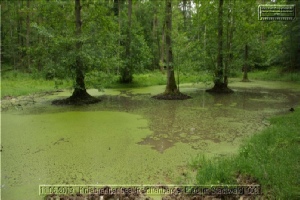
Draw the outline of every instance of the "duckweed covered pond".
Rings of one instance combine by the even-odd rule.
[[[293,90],[262,88],[257,89],[234,87],[235,93],[223,95],[214,95],[206,93],[202,86],[183,85],[181,91],[192,96],[192,99],[181,101],[159,101],[149,97],[162,92],[165,86],[157,86],[135,89],[117,89],[100,92],[96,90],[88,90],[91,95],[100,96],[102,102],[93,105],[83,106],[51,106],[51,100],[59,98],[64,98],[70,95],[70,91],[5,100],[1,101],[2,111],[2,180],[1,187],[3,199],[42,199],[38,194],[38,184],[99,184],[103,185],[146,184],[182,184],[193,183],[193,172],[189,171],[187,164],[191,159],[199,154],[210,156],[221,156],[236,153],[239,146],[244,139],[270,125],[268,118],[273,115],[288,112],[289,108],[299,103],[300,96],[299,92]]]

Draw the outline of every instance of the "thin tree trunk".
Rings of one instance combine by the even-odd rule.
[[[121,27],[120,12],[121,5],[119,4],[121,4],[120,0],[114,0],[114,6],[113,8],[114,14],[118,19],[118,32],[119,30],[118,43],[120,47],[121,45]],[[118,48],[117,52],[117,56],[119,60],[120,58],[120,53]],[[119,71],[120,67],[118,62],[117,70],[117,74],[119,74]]]
[[[245,44],[245,61],[243,69],[244,74],[243,72],[243,80],[241,81],[245,82],[249,82],[248,75],[248,46],[249,45]]]
[[[132,66],[131,59],[131,24],[132,6],[132,0],[128,0],[128,22],[126,34],[127,35],[125,47],[125,55],[127,58],[128,59],[124,68],[123,70],[122,68],[121,81],[123,83],[131,83],[133,78]]]
[[[127,36],[126,51],[126,55],[129,59],[129,64],[131,67],[131,23],[132,7],[132,0],[128,0],[128,23]]]
[[[152,29],[152,46],[153,44],[152,52],[154,56],[153,57],[152,62],[153,70],[155,70],[159,64],[159,54],[160,56],[159,49],[160,49],[159,46],[159,40],[158,43],[157,42],[158,35],[157,32],[158,34],[157,28],[158,30],[158,21],[157,14],[157,10],[155,7],[155,13],[153,18]],[[154,48],[156,45],[157,44],[157,49]]]
[[[165,73],[164,72],[164,68],[166,64],[165,53],[165,48],[164,50],[165,42],[165,25],[163,25],[162,31],[162,35],[160,49],[160,66],[161,72]]]
[[[227,19],[226,34],[226,55],[224,67],[224,83],[227,76],[229,61],[229,56],[230,42],[229,35],[230,19],[230,13],[228,10],[228,16],[227,14],[228,21]],[[229,4],[230,4],[230,0],[229,0]]]
[[[27,0],[27,9],[26,24],[26,29],[27,27],[26,34],[26,45],[27,53],[30,47],[30,11],[29,13],[30,7],[30,0]],[[25,69],[28,70],[29,70],[30,64],[30,55],[28,54],[26,55],[27,59],[27,65]]]
[[[18,13],[17,11],[18,15],[18,23],[17,28],[18,42],[18,46],[22,48],[24,47],[24,42],[22,34],[23,34],[22,25],[23,27],[23,18],[21,14],[20,15],[21,11],[22,7],[23,9],[23,1],[18,1]],[[24,54],[25,53],[21,50],[18,50],[19,53],[18,54],[17,64],[16,69],[18,69],[21,64],[22,67],[23,62],[22,62]]]
[[[203,39],[204,37],[203,44],[204,42],[203,46],[204,44],[204,50],[205,54],[204,59],[204,66],[206,66],[206,56],[207,58],[206,54],[207,50],[206,52],[206,25],[204,25],[204,30]],[[201,66],[199,66],[200,68],[201,71]]]
[[[179,92],[176,85],[174,72],[173,63],[172,41],[172,35],[171,37],[172,27],[172,7],[171,0],[166,0],[166,20],[165,18],[166,26],[166,39],[167,61],[167,84],[165,92],[165,94],[171,94]]]
[[[234,9],[232,6],[230,9],[230,11],[228,11],[228,15],[227,32],[227,56],[224,71],[224,82],[227,86],[228,82],[228,79],[227,79],[229,72],[229,68],[231,64],[232,58],[233,56],[231,51],[232,51],[233,33],[233,29],[234,19],[233,15]],[[231,0],[229,0],[229,4],[231,4]],[[235,4],[234,0],[233,2],[233,6]]]
[[[113,7],[114,15],[117,16],[119,15],[119,0],[113,0]]]
[[[217,78],[216,82],[218,83],[222,83],[223,73],[223,51],[222,53],[223,47],[223,37],[222,39],[223,33],[223,0],[219,0],[219,7],[218,24],[218,49],[217,66]]]
[[[12,43],[13,45],[11,47],[13,55],[13,70],[17,69],[16,68],[16,62],[17,58],[16,55],[17,57],[16,48],[16,44],[18,44],[18,40],[15,39],[14,34],[14,28],[16,27],[12,26],[15,24],[11,23],[10,24],[10,35],[13,41]],[[17,14],[18,10],[17,8],[16,8],[14,8],[14,12],[15,10]],[[10,7],[9,4],[5,5],[9,8]],[[2,4],[2,8],[3,10],[3,6]],[[14,3],[13,5],[15,5]]]
[[[183,17],[184,25],[184,29],[186,32],[187,24],[187,0],[183,0],[182,3],[183,9],[182,7]]]
[[[265,43],[265,34],[264,27],[266,26],[262,26],[261,35],[261,43],[263,47]],[[263,0],[261,2],[261,4],[265,4],[265,1]]]

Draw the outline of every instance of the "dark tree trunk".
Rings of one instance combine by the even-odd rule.
[[[167,79],[167,83],[166,88],[164,93],[154,96],[153,98],[159,99],[170,100],[181,100],[190,98],[190,96],[180,93],[175,81],[174,69],[173,65],[172,38],[171,34],[172,30],[172,6],[171,1],[173,0],[165,0],[166,5],[165,16],[165,27],[166,51]]]
[[[84,74],[83,69],[84,67],[79,52],[80,52],[82,47],[82,43],[81,41],[77,41],[75,46],[76,50],[76,53],[75,72],[76,77],[75,82],[75,87],[72,96],[66,99],[62,100],[56,100],[51,103],[56,104],[58,105],[61,104],[87,104],[96,103],[100,101],[100,100],[89,95],[86,90],[84,79]],[[81,9],[80,0],[75,0],[75,19],[76,29],[75,33],[78,40],[79,39],[81,35],[81,24],[82,26],[81,17]]]
[[[114,0],[114,12],[115,16],[118,18],[118,26],[119,36],[118,41],[120,47],[122,45],[121,36],[121,21],[120,16],[121,8],[121,4],[122,4],[124,0]],[[120,72],[120,68],[119,63],[117,69],[117,74],[121,73]],[[119,50],[117,54],[119,60],[120,57],[120,53]]]
[[[228,79],[227,75],[224,75],[223,60],[223,37],[222,39],[223,33],[223,0],[219,0],[218,19],[218,51],[217,64],[217,68],[215,71],[215,75],[214,86],[212,89],[208,89],[207,92],[227,93],[233,92],[232,90],[227,87],[228,83]]]
[[[183,16],[184,26],[184,30],[186,30],[187,26],[187,0],[183,0],[182,3],[182,8]]]
[[[220,83],[222,83],[223,73],[223,51],[222,53],[223,47],[223,18],[223,0],[219,0],[219,7],[218,24],[218,49],[217,66],[217,70],[216,75],[217,79],[216,81]]]
[[[165,51],[164,44],[165,46],[165,25],[163,25],[162,32],[162,36],[160,48],[160,68],[163,73],[164,73],[164,70],[166,66]]]
[[[30,11],[29,13],[30,9],[30,0],[27,0],[27,8],[26,23],[26,46],[28,52],[30,45]],[[27,59],[27,63],[26,63],[27,65],[25,69],[27,71],[29,70],[30,64],[30,55],[28,54],[26,55]]]
[[[166,0],[166,17],[165,21],[166,25],[166,45],[167,55],[166,53],[167,58],[166,62],[167,66],[167,84],[165,92],[165,94],[170,94],[179,92],[176,85],[174,72],[173,63],[172,41],[171,35],[172,29],[172,7],[171,0]]]
[[[118,16],[119,14],[119,0],[114,0],[113,3],[113,11],[115,16]]]
[[[231,62],[233,58],[232,49],[233,35],[234,27],[233,29],[234,20],[233,13],[234,8],[232,6],[230,13],[228,10],[228,16],[227,29],[226,33],[227,39],[227,43],[226,47],[227,53],[224,70],[224,81],[227,85],[227,79],[229,72],[229,68],[231,64]],[[229,3],[231,6],[231,0],[229,0],[228,4]],[[235,3],[235,1],[233,1],[233,6]]]
[[[248,69],[249,71],[248,67],[249,69],[248,62],[248,46],[246,43],[245,48],[245,62],[243,68],[243,78],[242,82],[249,82],[248,75]]]
[[[24,45],[24,41],[23,24],[23,16],[21,12],[21,11],[23,8],[23,1],[19,1],[18,4],[18,27],[17,25],[18,44],[20,48],[18,49],[23,49]],[[16,69],[19,69],[19,67],[23,70],[25,69],[19,66],[23,66],[24,62],[23,64],[24,51],[22,50],[17,50],[19,51],[18,54],[17,65]]]
[[[132,6],[132,0],[128,0],[128,24],[127,31],[126,48],[125,52],[127,60],[126,65],[122,70],[121,73],[121,82],[124,83],[131,83],[133,79],[133,69],[131,61],[131,24]]]
[[[158,23],[157,10],[157,6],[155,2],[154,4],[155,8],[154,9],[154,13],[152,25],[152,51],[153,57],[152,62],[153,70],[157,69],[157,68],[159,65],[161,70],[163,73],[163,71],[160,65],[160,47],[158,29]]]
[[[75,89],[72,96],[79,96],[77,97],[84,96],[86,92],[86,90],[84,80],[83,68],[83,64],[79,55],[79,51],[80,53],[82,46],[82,44],[79,40],[76,44],[76,51],[77,53],[75,67],[76,71],[76,84]],[[81,9],[80,0],[75,0],[75,15],[76,31],[76,35],[78,39],[81,35],[81,24]]]

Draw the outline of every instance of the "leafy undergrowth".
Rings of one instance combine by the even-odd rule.
[[[8,96],[16,96],[27,95],[40,92],[53,91],[60,89],[72,89],[73,81],[68,78],[64,80],[57,79],[55,78],[51,80],[45,80],[41,74],[32,74],[15,71],[9,71],[1,74],[1,98]],[[133,82],[129,84],[123,84],[119,83],[119,76],[115,75],[109,75],[104,73],[94,72],[87,73],[85,79],[87,88],[94,88],[98,89],[111,88],[131,88],[144,87],[158,85],[166,85],[167,79],[165,74],[157,70],[155,71],[150,71],[146,73],[136,74],[133,75]],[[267,71],[257,71],[249,73],[249,80],[261,80],[300,81],[300,73],[281,73],[276,69],[271,69]],[[201,82],[207,85],[212,85],[212,80],[213,78],[211,74],[207,72],[199,72],[191,73],[182,72],[179,76],[179,83],[197,83]],[[176,83],[178,84],[178,74],[175,72]],[[232,78],[231,76],[228,81],[231,82]],[[241,73],[239,77],[243,77]]]
[[[265,71],[261,71],[257,70],[249,73],[248,75],[250,80],[259,80],[278,81],[295,81],[300,82],[300,72],[284,72],[280,71],[280,68],[271,68]]]
[[[27,95],[35,93],[50,91],[54,91],[56,90],[70,88],[72,84],[71,81],[65,80],[46,80],[39,77],[38,78],[34,78],[31,74],[18,72],[17,71],[13,71],[11,72],[7,72],[4,74],[2,74],[1,81],[1,98],[8,96],[16,96]]]
[[[156,85],[166,85],[167,81],[167,77],[166,72],[162,73],[161,71],[153,71],[151,72],[138,74],[134,74],[133,77],[133,82],[128,84],[122,84],[117,81],[105,85],[106,88],[125,88],[144,87]],[[180,73],[179,78],[180,85],[181,83],[185,83],[207,82],[212,80],[212,78],[209,74],[205,73],[198,73],[200,74],[194,73]],[[178,75],[176,71],[175,73],[175,77],[177,85],[178,83]]]
[[[220,185],[225,184],[235,184],[240,185],[259,184],[261,187],[261,191],[264,199],[299,199],[300,195],[299,183],[300,173],[300,130],[300,107],[288,115],[275,117],[271,119],[271,126],[260,133],[253,136],[241,146],[238,155],[229,157],[223,157],[212,159],[205,158],[204,156],[199,156],[191,162],[192,167],[197,169],[197,184],[205,185],[214,184]]]

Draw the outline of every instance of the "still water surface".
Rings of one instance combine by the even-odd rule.
[[[51,106],[51,100],[69,96],[71,92],[61,92],[50,95],[35,97],[36,103],[24,102],[2,102],[2,137],[2,153],[1,187],[2,199],[41,199],[38,188],[38,184],[101,184],[105,185],[114,184],[180,184],[193,183],[193,173],[188,170],[187,164],[191,159],[199,154],[210,156],[221,156],[237,153],[239,146],[243,140],[270,125],[268,118],[277,114],[287,113],[289,108],[299,103],[300,94],[296,92],[287,90],[255,89],[248,88],[240,89],[235,88],[235,93],[224,95],[214,95],[206,93],[203,89],[187,85],[181,90],[193,98],[182,101],[159,101],[149,97],[163,91],[164,86],[158,86],[139,89],[113,89],[102,92],[95,90],[88,90],[92,95],[101,96],[102,102],[93,105],[83,106]]]

